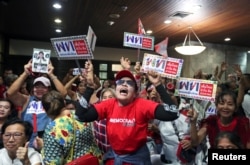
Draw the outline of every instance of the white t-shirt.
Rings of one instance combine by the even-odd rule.
[[[3,147],[0,151],[0,165],[23,165],[23,163],[18,159],[17,158],[12,161],[12,160],[9,156],[6,149],[4,148]],[[28,148],[28,155],[31,165],[37,164],[38,163],[42,163],[42,160],[40,154],[32,148]]]
[[[211,103],[208,102],[206,106],[207,109],[205,111],[205,118],[209,117],[211,115],[216,115],[217,113],[216,106],[214,102],[209,102]]]
[[[249,109],[250,105],[250,90],[248,90],[248,93],[244,95],[244,98],[242,104],[242,108],[244,109],[245,115],[246,117],[250,118],[250,107]]]
[[[168,122],[164,121],[160,121],[158,127],[161,133],[161,137],[163,142],[163,153],[165,156],[165,158],[172,161],[172,165],[181,165],[181,164],[178,159],[176,154],[178,149],[179,141],[178,137],[176,134],[175,129],[171,121]],[[187,136],[189,136],[189,121],[187,117],[181,113],[180,112],[180,116],[177,119],[173,121],[178,129],[178,135],[179,135],[181,139]]]

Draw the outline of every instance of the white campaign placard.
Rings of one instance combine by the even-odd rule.
[[[95,49],[95,47],[97,38],[92,28],[90,27],[92,26],[89,26],[87,35],[87,39],[89,46],[93,52]]]
[[[48,73],[48,66],[50,59],[51,54],[51,50],[41,49],[35,48],[33,49],[32,62],[32,72],[47,73]]]
[[[154,37],[150,36],[146,36],[138,34],[131,33],[125,32],[124,33],[123,46],[128,47],[138,48],[140,49],[153,50],[154,48]]]
[[[181,77],[177,79],[176,87],[175,91],[175,95],[177,95],[183,97],[192,98],[200,100],[215,101],[216,92],[217,88],[217,81],[213,81],[207,80],[199,79],[183,78]]]
[[[94,58],[91,50],[89,47],[86,37],[86,35],[78,35],[80,36],[75,36],[56,38],[51,38],[51,42],[53,47],[55,50],[56,54],[57,54],[59,59],[65,60],[70,59],[92,59]]]
[[[163,58],[162,56],[151,54],[145,53],[144,56],[142,64],[141,71],[142,72],[146,73],[147,71],[152,70],[159,73],[164,77],[172,78],[175,79],[179,77],[180,77],[182,67],[184,59],[170,58],[171,57],[166,58]]]

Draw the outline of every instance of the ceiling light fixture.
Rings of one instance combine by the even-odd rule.
[[[177,52],[183,55],[195,55],[200,53],[204,51],[206,48],[200,40],[196,34],[193,30],[192,27],[189,27],[189,31],[184,40],[183,44],[180,46],[176,46],[175,49]],[[194,34],[196,38],[199,42],[200,45],[192,45],[191,42],[191,33],[193,33]]]
[[[62,20],[57,18],[57,19],[54,20],[55,23],[61,23],[62,21]]]
[[[54,8],[59,9],[62,7],[61,4],[58,3],[54,3],[53,6]]]
[[[146,34],[152,34],[154,32],[152,30],[148,30],[147,29]]]
[[[111,26],[116,22],[112,21],[107,21],[107,23],[110,27]]]
[[[128,8],[126,5],[122,5],[121,8],[121,10],[125,12]]]
[[[193,11],[197,11],[201,9],[202,6],[200,5],[195,5],[191,8],[193,8]]]
[[[55,30],[57,33],[61,33],[63,31],[61,29],[57,29]]]
[[[172,20],[168,19],[164,21],[165,24],[169,24],[172,23]]]
[[[109,17],[112,18],[116,19],[120,18],[120,14],[114,14],[116,13],[112,14],[109,14]]]

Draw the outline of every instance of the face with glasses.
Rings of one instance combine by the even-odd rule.
[[[133,101],[136,96],[135,83],[133,80],[127,77],[125,77],[121,78],[122,79],[116,81],[116,96],[120,103],[124,105],[125,105]]]
[[[18,148],[19,147],[23,147],[27,141],[27,139],[25,135],[25,129],[23,125],[16,123],[18,124],[14,124],[7,126],[4,133],[3,131],[2,138],[4,146],[8,152],[10,152],[15,153]]]

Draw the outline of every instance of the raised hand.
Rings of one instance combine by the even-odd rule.
[[[227,70],[228,66],[229,65],[225,62],[222,62],[220,68],[221,71],[223,72]]]
[[[192,107],[191,107],[188,112],[187,114],[188,118],[189,116],[190,122],[196,122],[198,117],[198,114],[196,110]]]
[[[85,63],[86,77],[87,85],[91,87],[94,87],[94,76],[93,65],[91,60],[87,60]]]
[[[155,87],[161,84],[161,77],[157,72],[153,71],[148,71],[147,74],[149,80]]]
[[[24,147],[18,147],[17,152],[16,150],[16,155],[18,159],[22,161],[26,161],[29,160],[28,155],[28,148],[29,142],[26,142]]]
[[[216,67],[213,74],[214,74],[214,77],[217,77],[219,72],[219,66],[216,66]]]
[[[89,58],[85,63],[85,68],[86,72],[93,72],[93,65],[91,60]]]
[[[131,66],[131,61],[127,58],[121,57],[120,62],[123,69],[130,70]]]
[[[54,70],[54,65],[53,67],[51,60],[48,65],[48,75],[52,75]]]
[[[137,75],[141,74],[140,73],[141,65],[139,61],[137,61],[134,67],[134,70]]]
[[[25,73],[29,74],[27,75],[31,74],[32,70],[32,59],[30,60],[29,61],[25,66],[24,64],[24,69]]]
[[[196,71],[194,75],[194,78],[197,79],[202,79],[202,74],[203,74],[201,69],[200,69]]]
[[[234,70],[237,75],[237,77],[241,77],[242,75],[242,71],[240,65],[236,64],[232,66]]]

